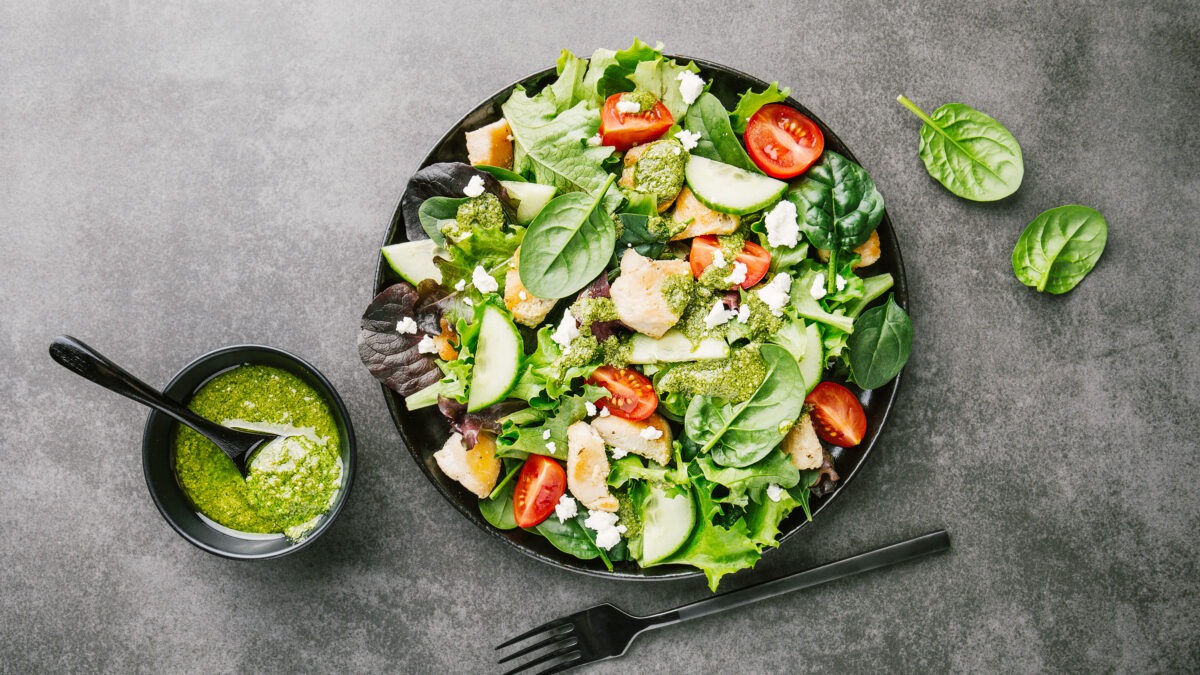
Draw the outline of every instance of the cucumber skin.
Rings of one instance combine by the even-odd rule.
[[[806,346],[804,355],[799,364],[801,374],[805,381],[807,389],[806,393],[811,392],[821,380],[824,370],[824,349],[819,329],[812,322],[806,325]]]
[[[695,182],[690,177],[689,173],[685,168],[685,180],[695,197],[703,204],[714,211],[735,215],[744,215],[760,211],[775,203],[781,199],[788,187],[787,183],[764,176],[753,174],[729,165],[725,165],[752,176],[756,179],[768,180],[780,183],[778,190],[769,198],[747,207],[739,208],[731,207],[713,202],[697,188]],[[689,161],[689,169],[697,158],[693,156]],[[715,164],[722,164],[713,160],[703,160]],[[696,166],[704,166],[703,163]]]
[[[489,304],[485,307],[481,323],[485,321],[489,313],[493,314],[505,324],[516,344],[515,365],[512,378],[502,390],[488,401],[476,401],[474,395],[477,372],[473,369],[471,375],[471,381],[468,393],[468,403],[467,412],[475,412],[503,400],[515,385],[519,378],[524,359],[523,354],[523,341],[511,318],[505,312],[494,305]],[[481,330],[480,335],[480,340],[491,331]],[[488,377],[488,373],[478,373],[484,377]],[[476,361],[479,357],[477,351]]]
[[[405,242],[382,247],[381,253],[391,269],[404,279],[415,286],[419,284],[423,279],[413,279],[397,266],[397,260],[402,259],[401,255],[412,255],[416,254],[425,255],[419,250],[433,243],[429,240],[419,240],[415,241]],[[432,258],[438,254],[440,247],[434,245],[430,247],[430,263],[431,271],[437,275],[423,278],[429,278],[440,284],[442,279],[441,270],[432,262]],[[393,256],[393,250],[397,255]]]

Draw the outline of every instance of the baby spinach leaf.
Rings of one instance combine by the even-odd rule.
[[[865,241],[883,218],[884,202],[873,181],[859,165],[832,151],[826,151],[823,155],[788,192],[786,197],[794,203],[800,216],[800,227],[811,243],[819,248],[836,252],[851,249]]]
[[[445,239],[440,229],[441,224],[446,220],[455,220],[459,206],[471,200],[466,197],[458,198],[435,196],[427,199],[422,203],[418,211],[418,217],[422,228],[428,236],[440,246],[445,246]]]
[[[530,293],[542,298],[561,298],[576,292],[588,284],[603,270],[613,253],[616,237],[614,221],[600,208],[602,200],[616,177],[611,176],[594,197],[581,193],[568,193],[555,198],[546,205],[530,225],[527,231],[519,268],[521,282]]]
[[[582,523],[585,512],[576,517],[561,522],[554,513],[532,529],[546,538],[556,548],[575,557],[586,560],[603,555]]]
[[[973,201],[995,201],[1011,195],[1019,188],[1023,178],[1023,159],[1019,144],[1009,131],[993,118],[964,104],[952,103],[941,106],[930,117],[902,94],[897,100],[921,119],[919,154],[930,175],[956,195]]]
[[[613,254],[613,264],[619,266],[619,257],[623,255],[623,251],[631,246],[641,255],[651,258],[657,258],[665,250],[667,243],[657,239],[648,229],[650,216],[633,213],[622,213],[618,215],[622,225],[622,233],[617,239]]]
[[[892,380],[903,368],[909,357],[913,334],[911,319],[895,301],[893,296],[884,304],[866,311],[854,324],[854,331],[848,337],[849,357],[853,379],[862,389],[874,389]]]
[[[790,88],[786,87],[780,90],[777,82],[772,82],[768,88],[762,92],[756,93],[750,88],[741,96],[732,116],[732,129],[738,133],[744,133],[749,120],[762,106],[772,103],[779,103],[785,101],[790,92]]]
[[[505,467],[509,471],[502,484],[486,499],[480,499],[479,504],[481,515],[491,524],[499,529],[507,530],[517,528],[513,505],[513,495],[516,483],[514,475],[524,463],[513,459],[505,459]]]
[[[769,371],[755,394],[745,401],[736,404],[719,402],[711,397],[698,396],[689,404],[685,417],[685,432],[690,439],[701,445],[701,454],[710,452],[717,464],[733,467],[744,467],[758,462],[779,445],[791,422],[800,416],[806,389],[796,361],[785,348],[766,343],[760,351]]]
[[[504,180],[518,182],[528,182],[525,177],[508,169],[489,165],[481,165],[474,165],[474,168],[484,172],[490,174],[499,180]]]
[[[700,134],[697,146],[690,151],[693,154],[734,166],[757,173],[762,173],[747,154],[730,125],[729,114],[716,96],[706,92],[700,95],[688,110],[683,120],[683,125],[688,131]]]
[[[1041,214],[1030,223],[1019,238],[1012,255],[1012,263],[1015,276],[1025,285],[1055,294],[1065,293],[1073,289],[1094,267],[1104,250],[1107,238],[1107,225],[1102,215],[1094,209],[1078,205],[1067,205],[1051,209]]]

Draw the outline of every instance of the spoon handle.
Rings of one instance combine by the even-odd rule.
[[[71,336],[61,335],[53,339],[49,349],[50,357],[69,370],[103,387],[161,412],[196,431],[216,444],[231,457],[242,452],[237,445],[239,433],[202,417],[176,402],[131,374],[83,342]]]

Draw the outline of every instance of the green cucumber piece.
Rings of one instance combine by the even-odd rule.
[[[807,392],[811,392],[821,380],[824,369],[824,353],[822,339],[819,330],[814,322],[806,325],[806,333],[805,352],[798,365],[807,388]]]
[[[641,537],[641,558],[639,562],[643,565],[650,565],[661,561],[677,551],[688,539],[695,524],[696,515],[693,500],[689,494],[685,493],[671,497],[661,488],[648,484],[646,496],[643,501],[643,519]]]
[[[493,305],[489,304],[484,307],[476,350],[475,359],[468,396],[468,412],[476,411],[503,400],[518,379],[523,351],[523,342],[515,326],[506,312]]]
[[[659,340],[636,332],[631,339],[628,362],[634,364],[643,364],[705,360],[724,358],[729,355],[729,346],[724,340],[712,337],[703,338],[697,344],[677,329],[669,329]]]
[[[762,210],[775,203],[781,198],[787,187],[785,182],[695,155],[689,158],[685,171],[686,182],[699,201],[715,211],[738,215],[743,215]]]
[[[382,248],[381,252],[391,268],[404,279],[415,286],[425,279],[431,279],[440,284],[442,280],[442,272],[433,261],[435,256],[446,256],[447,252],[430,239],[426,239],[389,245]]]
[[[517,212],[517,219],[520,224],[529,224],[536,216],[554,197],[556,190],[555,186],[534,183],[500,180],[501,185],[518,201]]]

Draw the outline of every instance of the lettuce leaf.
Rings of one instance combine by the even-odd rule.
[[[584,419],[587,414],[587,402],[593,403],[608,393],[604,389],[584,384],[582,393],[566,395],[558,399],[558,406],[553,410],[543,412],[540,420],[525,411],[519,411],[501,421],[501,432],[498,436],[496,455],[502,457],[522,457],[532,454],[542,454],[566,461],[568,451],[567,438],[567,428],[572,424]],[[555,443],[552,451],[546,444],[550,442]]]
[[[799,483],[801,473],[792,464],[790,458],[781,451],[775,450],[756,463],[743,467],[722,467],[707,456],[699,457],[696,462],[706,479],[716,484],[725,486],[735,498],[740,496],[748,491],[765,489],[769,484],[776,484],[783,488],[790,488]]]
[[[680,91],[679,75],[686,71],[699,72],[699,68],[692,62],[683,66],[670,59],[661,57],[653,60],[640,61],[634,71],[628,78],[638,89],[647,91],[655,95],[668,109],[676,121],[682,120],[690,105],[685,102]]]
[[[701,477],[696,477],[693,483],[692,495],[697,507],[697,522],[691,535],[680,550],[661,562],[692,565],[701,569],[707,577],[710,590],[715,591],[723,575],[754,566],[760,556],[759,549],[750,537],[747,523],[744,519],[736,521],[729,529],[713,523],[713,517],[720,513],[722,507],[713,501],[711,494],[714,484]]]
[[[768,88],[762,92],[756,93],[751,89],[742,94],[736,107],[731,115],[731,122],[733,130],[738,133],[744,133],[749,120],[762,106],[772,103],[784,102],[790,93],[790,88],[786,87],[780,90],[777,82],[772,82]]]

